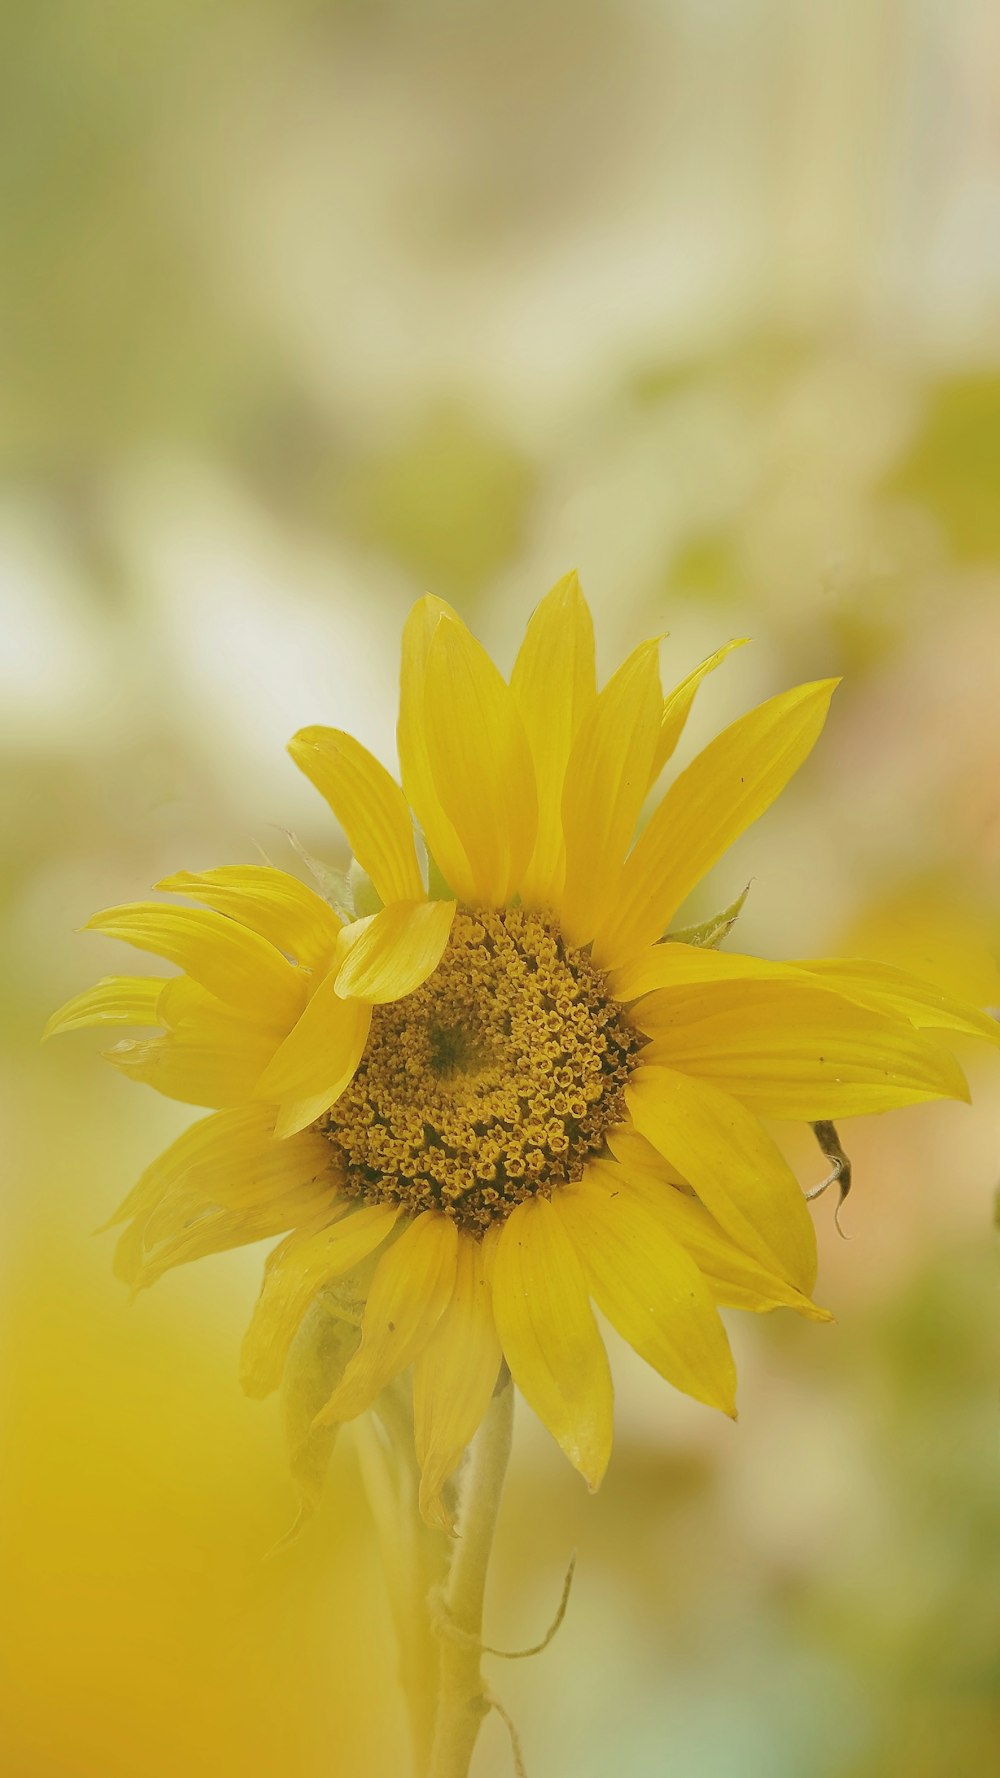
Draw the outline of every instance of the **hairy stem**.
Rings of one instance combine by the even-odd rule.
[[[512,1439],[514,1389],[505,1366],[489,1409],[473,1442],[463,1483],[454,1551],[443,1599],[437,1710],[428,1778],[467,1778],[479,1729],[493,1702],[481,1674],[483,1604],[489,1562]]]

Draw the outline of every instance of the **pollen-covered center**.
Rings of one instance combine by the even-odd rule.
[[[637,1055],[639,1038],[585,952],[567,949],[554,925],[541,915],[521,909],[458,909],[442,963],[422,988],[396,1003],[375,1008],[366,1052],[353,1081],[319,1125],[339,1155],[345,1172],[344,1189],[368,1201],[398,1201],[411,1210],[443,1209],[467,1232],[481,1232],[525,1199],[580,1177],[586,1160],[601,1150],[607,1130],[625,1118],[623,1094]]]

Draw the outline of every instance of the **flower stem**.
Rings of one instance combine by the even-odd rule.
[[[428,1582],[413,1545],[411,1521],[416,1511],[415,1496],[411,1506],[377,1430],[367,1414],[354,1423],[355,1445],[367,1498],[377,1532],[399,1654],[399,1677],[408,1715],[414,1758],[418,1770],[423,1771],[428,1757],[432,1730],[431,1701],[433,1682],[434,1643],[423,1607]]]
[[[512,1439],[514,1389],[505,1365],[488,1411],[473,1442],[463,1483],[455,1546],[443,1599],[438,1696],[434,1738],[427,1778],[466,1778],[481,1724],[492,1704],[481,1673],[483,1603],[489,1562]]]

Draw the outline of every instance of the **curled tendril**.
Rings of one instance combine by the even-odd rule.
[[[570,1558],[557,1611],[543,1638],[536,1644],[521,1650],[503,1650],[483,1643],[477,1638],[470,1635],[452,1622],[444,1608],[442,1600],[438,1597],[434,1602],[434,1622],[438,1633],[466,1648],[477,1648],[481,1653],[507,1660],[518,1660],[533,1657],[543,1652],[550,1644],[559,1630],[565,1618],[576,1568],[577,1556],[575,1551]]]
[[[483,1652],[507,1660],[516,1660],[533,1657],[543,1652],[551,1643],[561,1626],[566,1614],[574,1577],[577,1557],[574,1551],[569,1562],[557,1611],[553,1620],[541,1641],[526,1649],[507,1651],[484,1645]]]
[[[852,1186],[852,1164],[841,1143],[834,1123],[830,1121],[820,1121],[810,1124],[822,1153],[831,1164],[831,1171],[821,1182],[805,1191],[805,1198],[810,1201],[820,1197],[833,1183],[839,1186],[839,1195],[834,1217],[836,1229],[843,1238],[847,1239],[840,1221],[840,1213]]]

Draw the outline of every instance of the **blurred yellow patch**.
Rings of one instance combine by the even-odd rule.
[[[43,1267],[36,1254],[24,1254],[6,1308],[5,1345],[21,1355],[5,1392],[5,1440],[11,1453],[2,1482],[4,1610],[0,1618],[0,1734],[3,1773],[33,1778],[229,1778],[375,1778],[406,1767],[388,1654],[390,1634],[365,1505],[351,1464],[337,1466],[332,1513],[285,1555],[268,1561],[267,1554],[295,1510],[270,1425],[234,1391],[224,1349],[215,1368],[181,1315],[156,1323],[104,1290],[89,1291],[77,1250],[51,1254]]]

